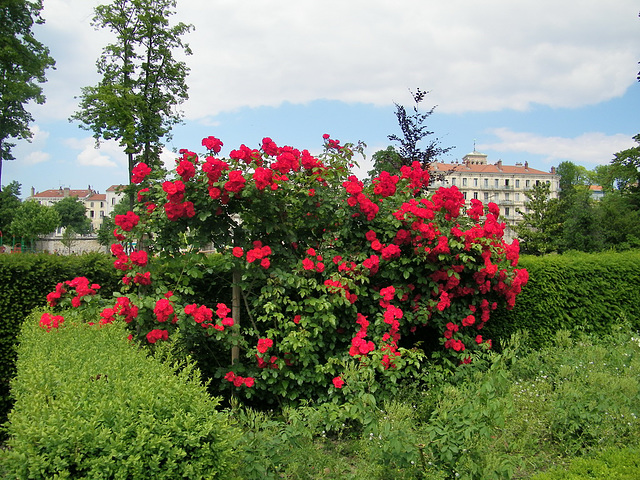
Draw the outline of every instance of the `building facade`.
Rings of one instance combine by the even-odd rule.
[[[89,186],[88,189],[71,189],[67,187],[63,188],[48,190],[36,193],[32,188],[31,195],[26,199],[36,201],[43,205],[52,206],[61,200],[66,197],[74,197],[81,201],[85,206],[86,216],[91,220],[91,230],[94,232],[98,230],[102,224],[105,217],[108,217],[113,210],[115,206],[124,196],[120,191],[121,186],[117,185],[113,185],[107,189],[106,194],[101,194],[95,191]],[[57,231],[56,234],[61,234],[61,231]]]
[[[431,163],[432,175],[434,179],[430,188],[457,186],[468,202],[475,198],[486,204],[492,202],[498,205],[500,209],[501,220],[508,224],[504,235],[508,239],[512,239],[516,236],[512,228],[522,220],[522,216],[518,211],[527,212],[525,204],[528,200],[525,193],[536,185],[544,182],[550,185],[550,198],[558,198],[560,176],[556,174],[553,166],[550,172],[530,168],[527,163],[517,163],[513,166],[503,164],[501,160],[493,164],[487,163],[487,154],[474,151],[464,156],[461,163]]]

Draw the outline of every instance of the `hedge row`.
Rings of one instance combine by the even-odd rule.
[[[0,424],[4,422],[11,403],[9,396],[9,381],[15,374],[15,340],[24,319],[33,309],[44,306],[46,302],[46,294],[54,289],[57,283],[79,276],[85,276],[92,282],[100,284],[107,295],[116,289],[120,277],[112,267],[114,261],[104,254],[89,254],[78,256],[59,256],[44,254],[1,254],[0,259]]]
[[[91,326],[82,322],[74,322],[70,313],[62,326],[48,331],[38,325],[39,314],[32,314],[24,323],[18,349],[17,377],[12,381],[15,405],[9,416],[7,449],[0,452],[0,477],[37,479],[60,478],[195,478],[229,478],[234,469],[232,447],[239,434],[228,422],[226,415],[216,410],[218,402],[209,395],[200,380],[200,374],[193,364],[182,365],[180,369],[150,356],[127,340],[127,331],[121,322],[103,326]]]
[[[517,330],[526,330],[530,333],[529,342],[535,347],[540,347],[553,338],[558,330],[582,331],[598,335],[610,333],[612,328],[622,321],[629,322],[634,329],[640,329],[640,250],[621,253],[575,254],[553,255],[541,257],[522,256],[518,267],[526,268],[530,274],[529,282],[518,297],[513,311],[495,311],[486,328],[486,337],[500,340],[508,339]]]
[[[530,275],[529,282],[519,296],[513,311],[495,311],[483,335],[497,342],[508,338],[518,330],[529,330],[530,340],[534,346],[542,346],[558,329],[579,330],[594,333],[608,333],[614,324],[625,318],[636,328],[640,328],[640,315],[637,308],[640,303],[640,250],[621,253],[559,255],[540,257],[521,257],[520,266],[527,269]],[[44,306],[45,295],[55,287],[56,283],[79,276],[85,276],[92,282],[102,285],[102,293],[107,296],[116,289],[119,276],[112,266],[112,259],[102,253],[73,257],[66,257],[46,255],[0,255],[0,423],[3,422],[10,405],[8,382],[15,373],[15,339],[23,318],[34,308]],[[227,267],[212,257],[207,265],[192,266],[187,276],[196,303],[229,302],[230,276]]]

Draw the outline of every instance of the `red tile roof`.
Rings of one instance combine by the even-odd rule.
[[[82,190],[76,190],[70,189],[65,191],[64,189],[52,189],[37,193],[31,197],[36,198],[62,198],[66,196],[78,197],[83,198],[87,197],[95,193],[91,190],[86,189]]]
[[[499,163],[495,164],[468,164],[464,163],[456,164],[441,163],[433,163],[432,166],[437,172],[455,172],[466,173],[505,174],[532,175],[553,175],[553,173],[543,171],[535,169],[522,165],[513,166],[509,165],[503,165]]]

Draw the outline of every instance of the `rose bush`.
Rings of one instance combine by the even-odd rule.
[[[354,154],[362,151],[362,145],[344,145],[325,134],[323,153],[317,156],[264,138],[258,150],[242,145],[226,158],[217,158],[223,143],[214,137],[204,138],[205,156],[182,149],[173,173],[139,164],[131,180],[139,199],[134,211],[115,218],[114,267],[122,271],[122,289],[115,305],[107,305],[107,319],[121,318],[132,325],[135,338],[147,344],[173,338],[174,331],[199,360],[201,368],[215,378],[220,389],[232,388],[240,395],[275,399],[325,398],[339,396],[344,383],[341,374],[349,363],[374,372],[382,385],[393,386],[414,372],[425,354],[403,340],[425,329],[436,335],[444,356],[456,363],[472,362],[473,352],[491,347],[491,341],[482,336],[482,329],[497,308],[511,308],[528,277],[525,269],[518,269],[519,242],[505,243],[497,206],[472,200],[469,207],[455,186],[428,193],[430,173],[417,162],[396,172],[384,172],[366,184],[351,173]],[[222,256],[234,288],[232,306],[212,297],[202,305],[197,304],[187,278],[201,275],[210,255]],[[56,299],[66,292],[64,285],[51,296]]]

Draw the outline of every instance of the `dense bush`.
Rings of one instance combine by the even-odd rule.
[[[260,150],[241,146],[224,159],[217,157],[223,142],[211,136],[202,140],[206,156],[181,149],[176,169],[170,172],[141,163],[134,167],[131,188],[138,198],[132,211],[116,216],[113,245],[114,267],[123,273],[119,298],[105,303],[99,313],[104,323],[122,319],[131,325],[135,340],[152,345],[178,334],[187,350],[198,352],[198,363],[219,390],[264,403],[295,403],[303,399],[343,401],[341,391],[357,394],[342,375],[356,367],[363,375],[374,374],[379,393],[394,394],[403,379],[411,378],[427,356],[405,339],[419,332],[453,365],[471,362],[473,353],[492,348],[482,330],[495,310],[512,307],[528,277],[526,270],[517,268],[518,242],[505,243],[497,205],[472,199],[470,207],[456,187],[438,189],[428,195],[429,171],[417,161],[403,167],[396,173],[383,172],[366,185],[352,174],[354,155],[362,146],[344,145],[324,134],[324,152],[317,156],[264,138]],[[230,305],[227,292],[213,292],[210,298],[198,300],[194,282],[210,271],[206,251],[215,251],[234,291]],[[50,305],[97,306],[95,292],[64,282],[49,297]]]
[[[7,448],[0,455],[6,478],[177,478],[230,478],[231,446],[235,435],[224,415],[216,411],[217,401],[209,396],[200,381],[198,372],[191,363],[177,367],[150,357],[127,340],[127,332],[122,324],[95,326],[73,322],[73,316],[69,313],[65,321],[48,316],[28,318],[23,327],[18,352],[18,374],[12,383],[15,406],[9,416]]]
[[[587,333],[606,334],[623,319],[629,321],[634,328],[640,329],[640,251],[636,250],[622,253],[608,253],[590,254],[576,253],[538,257],[522,256],[519,264],[529,272],[530,280],[522,292],[515,307],[511,311],[503,310],[495,312],[490,323],[486,325],[487,334],[496,339],[506,339],[519,330],[528,330],[531,344],[541,348],[553,338],[558,330],[582,331]]]
[[[15,374],[15,341],[23,320],[34,308],[43,307],[46,303],[46,293],[52,290],[58,282],[79,276],[85,276],[100,284],[104,295],[110,296],[116,287],[119,277],[113,272],[112,263],[105,254],[89,254],[78,256],[59,256],[44,254],[6,254],[0,256],[0,423],[4,422],[11,403],[9,396],[9,381]]]

